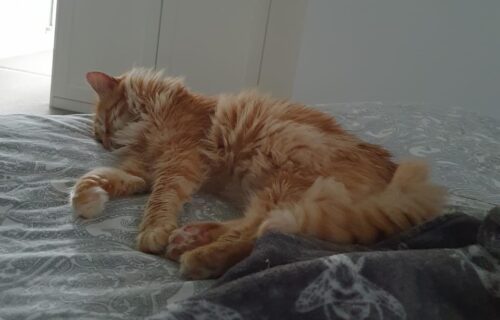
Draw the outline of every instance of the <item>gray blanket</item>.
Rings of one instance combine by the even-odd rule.
[[[269,234],[259,240],[251,256],[233,268],[210,289],[196,297],[170,307],[167,311],[152,318],[157,319],[316,319],[483,319],[500,319],[500,208],[495,208],[483,222],[463,214],[450,214],[413,229],[403,234],[379,243],[373,247],[337,246],[327,243],[280,234]]]
[[[90,220],[74,219],[68,201],[69,189],[80,175],[96,166],[115,165],[117,159],[101,147],[92,137],[91,119],[89,115],[55,116],[12,115],[0,117],[0,319],[141,319],[158,314],[213,285],[213,281],[186,281],[179,277],[177,263],[136,251],[133,244],[138,222],[147,196],[139,196],[109,201],[103,215]],[[449,188],[451,196],[448,212],[459,210],[481,218],[493,204],[500,204],[500,121],[482,117],[456,109],[434,109],[423,106],[412,106],[369,104],[320,106],[335,115],[345,128],[370,142],[386,145],[397,157],[409,155],[428,158],[433,168],[433,179]],[[181,223],[192,220],[222,220],[237,216],[237,212],[214,198],[196,194],[181,215]],[[279,263],[279,255],[273,255],[260,262],[270,267]],[[370,259],[359,260],[349,257],[349,263],[363,265],[363,273]],[[316,263],[318,277],[326,267],[328,259]],[[287,281],[288,292],[298,292],[292,281]],[[322,307],[303,313],[310,316],[315,312],[321,313]],[[257,250],[265,249],[260,242]],[[297,245],[296,251],[300,252],[302,247]]]

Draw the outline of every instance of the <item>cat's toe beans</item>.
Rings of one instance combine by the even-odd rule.
[[[165,254],[166,257],[171,260],[178,261],[182,253],[186,252],[186,246],[185,246],[187,242],[184,234],[185,233],[177,231],[180,229],[175,229],[172,233],[169,238],[168,243],[169,243],[167,248]]]
[[[206,244],[212,242],[215,235],[211,233],[217,225],[213,223],[199,223],[197,224],[192,224],[184,226],[173,231],[170,236],[168,242],[169,244],[165,254],[168,259],[178,261],[180,256],[185,252],[189,251]]]
[[[85,218],[91,218],[101,213],[104,209],[105,204],[109,199],[108,193],[105,190],[98,186],[94,186],[84,190],[80,190],[71,194],[71,204],[73,208],[75,213],[78,217]]]
[[[198,233],[188,232],[189,228],[183,227],[177,229],[173,231],[169,238],[169,244],[165,253],[166,257],[171,260],[178,261],[180,256],[185,252],[191,250],[196,247],[202,244],[200,241],[200,234]]]
[[[166,258],[167,258],[174,261],[179,261],[180,257],[185,251],[180,248],[176,246],[172,246],[171,243],[167,248],[167,249],[165,253]]]

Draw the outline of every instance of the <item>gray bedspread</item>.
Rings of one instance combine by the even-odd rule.
[[[152,319],[229,319],[233,320],[286,319],[328,320],[341,319],[347,320],[382,319],[469,319],[500,320],[500,207],[490,213],[482,223],[476,218],[463,214],[449,214],[370,247],[343,246],[282,234],[268,234],[258,240],[252,255],[230,270],[211,288],[196,297],[169,306],[168,310],[156,315]]]
[[[158,257],[134,251],[134,238],[138,221],[146,200],[145,196],[114,200],[107,205],[104,215],[88,221],[73,218],[68,201],[69,190],[79,176],[95,166],[113,165],[117,160],[92,140],[90,115],[52,116],[0,115],[0,319],[52,319],[61,318],[116,319],[139,319],[149,316],[163,316],[184,319],[174,310],[191,300],[184,299],[203,292],[213,281],[185,281],[178,276],[176,264]],[[425,106],[385,106],[378,104],[318,106],[333,113],[346,128],[371,142],[385,145],[398,157],[409,155],[428,158],[433,166],[433,179],[449,187],[451,194],[450,211],[460,210],[481,218],[493,204],[500,204],[500,121],[481,117],[453,108],[437,114]],[[230,218],[238,214],[223,203],[204,195],[196,195],[191,203],[186,205],[181,220],[220,220]],[[316,266],[317,277],[331,265],[326,257],[321,268]],[[239,318],[221,305],[221,312],[227,312],[228,320]],[[202,303],[197,306],[203,310],[211,310],[213,306]],[[358,264],[359,259],[347,257],[345,263]],[[187,318],[201,319],[193,314]]]

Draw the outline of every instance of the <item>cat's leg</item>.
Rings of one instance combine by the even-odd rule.
[[[77,216],[84,218],[91,218],[97,215],[103,211],[105,203],[111,198],[145,192],[147,191],[147,183],[143,178],[128,172],[126,167],[121,168],[101,167],[92,170],[79,178],[72,191],[70,197],[71,204]]]
[[[178,261],[181,255],[186,252],[210,243],[218,239],[222,235],[231,229],[240,226],[244,224],[245,218],[241,218],[222,222],[207,221],[190,223],[176,229],[170,235],[168,247],[166,251],[166,257],[172,260]]]
[[[221,275],[232,266],[247,257],[252,251],[257,234],[258,227],[262,219],[254,217],[242,219],[239,226],[229,229],[220,235],[213,241],[205,245],[199,246],[180,255],[178,259],[180,263],[180,272],[185,277],[193,279],[204,279],[217,277]],[[203,223],[198,226],[203,228]],[[202,240],[197,244],[203,244]]]
[[[230,221],[226,223],[224,232],[213,241],[203,246],[203,239],[197,243],[202,245],[189,251],[182,253],[179,259],[181,266],[181,274],[189,278],[197,279],[201,279],[217,277],[224,273],[226,270],[246,257],[251,253],[261,225],[272,211],[283,204],[293,202],[300,193],[298,188],[290,188],[287,183],[276,182],[271,186],[263,191],[254,195],[245,211],[245,218]],[[194,227],[203,228],[205,224],[193,224]]]
[[[205,167],[197,151],[182,151],[178,152],[174,152],[162,159],[159,159],[154,174],[155,179],[152,185],[152,192],[147,204],[139,229],[139,233],[137,239],[137,245],[140,251],[150,253],[158,253],[164,251],[168,243],[169,236],[173,230],[177,228],[177,216],[182,206],[200,186],[204,180],[205,174]]]

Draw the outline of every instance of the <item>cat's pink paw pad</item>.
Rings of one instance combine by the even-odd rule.
[[[213,223],[201,223],[199,224],[190,224],[177,229],[172,232],[169,238],[169,244],[166,253],[166,257],[172,260],[178,261],[181,255],[185,252],[214,241],[214,228],[218,228],[219,224]]]

